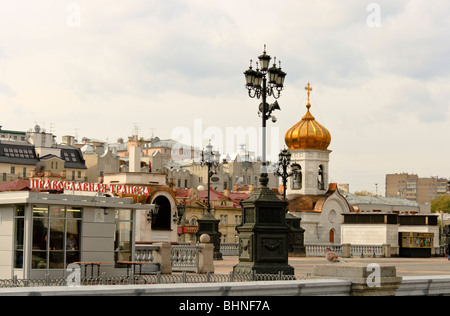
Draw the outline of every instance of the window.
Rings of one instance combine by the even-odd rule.
[[[228,215],[220,215],[220,224],[223,225],[227,225],[228,219]]]
[[[116,210],[115,219],[115,225],[114,248],[114,253],[115,267],[127,267],[123,264],[116,263],[122,261],[131,261],[131,245],[132,239],[133,215],[132,210]]]
[[[294,189],[302,189],[302,175],[301,166],[298,164],[294,164],[293,166],[292,164],[293,179],[291,188]]]
[[[78,178],[81,178],[82,174],[81,171],[78,171]]]
[[[34,205],[32,212],[33,219],[32,254],[32,269],[64,269],[69,264],[80,260],[80,244],[81,228],[82,208],[76,207],[68,207],[52,205]]]
[[[192,226],[196,226],[198,225],[197,218],[194,217],[189,220],[189,225]]]
[[[15,174],[15,167],[12,166],[10,169],[10,173],[13,174]]]
[[[317,178],[318,184],[318,189],[320,190],[324,190],[325,188],[324,180],[324,176],[323,171],[324,173],[323,167],[321,164],[318,169],[318,180]]]
[[[23,261],[24,239],[24,229],[25,209],[25,205],[16,205],[14,214],[15,222],[15,227],[14,225],[15,230],[14,253],[14,268],[23,268]]]

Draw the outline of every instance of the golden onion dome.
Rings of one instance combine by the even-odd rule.
[[[307,149],[326,150],[331,142],[331,135],[327,129],[317,122],[309,110],[311,106],[309,99],[311,88],[309,82],[305,89],[308,93],[307,113],[303,116],[301,121],[296,124],[286,132],[285,138],[285,142],[289,149]]]

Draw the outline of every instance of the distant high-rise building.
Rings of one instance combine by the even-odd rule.
[[[448,194],[448,179],[436,177],[422,178],[415,174],[402,173],[398,174],[386,174],[386,197],[396,196],[420,203],[425,203],[435,199],[440,195],[444,194]]]

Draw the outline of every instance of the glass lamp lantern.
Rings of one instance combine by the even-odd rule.
[[[250,65],[249,69],[246,71],[244,73],[246,81],[246,86],[248,87],[252,87],[255,78],[256,71],[252,69],[252,66]]]
[[[276,67],[276,63],[274,62],[273,66],[268,70],[269,76],[269,84],[277,84],[277,82],[279,74],[280,69]]]
[[[261,70],[262,71],[264,72],[268,70],[269,64],[271,59],[270,55],[267,55],[265,49],[263,53],[263,54],[258,57],[258,58],[260,62]]]

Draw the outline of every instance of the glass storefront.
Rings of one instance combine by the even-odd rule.
[[[24,241],[24,233],[25,205],[17,205],[14,212],[15,228],[14,226],[15,231],[14,250],[14,268],[19,268],[19,269],[23,268]]]
[[[117,272],[123,273],[122,268],[128,268],[126,263],[118,264],[122,261],[131,261],[134,257],[135,223],[137,211],[144,216],[153,209],[153,205],[134,204],[132,199],[76,195],[49,194],[36,192],[0,192],[0,233],[4,238],[3,250],[8,252],[3,259],[4,264],[0,265],[0,275],[8,278],[11,274],[25,279],[32,278],[40,278],[47,274],[60,277],[66,275],[68,265],[75,262],[104,262],[101,268],[101,272]],[[142,232],[137,231],[139,239]],[[98,268],[94,266],[94,273]]]
[[[32,232],[32,259],[31,264],[32,269],[65,269],[69,264],[80,260],[80,249],[81,223],[83,210],[79,207],[68,207],[53,205],[49,206],[45,205],[34,205],[32,211],[33,228]]]
[[[126,265],[116,263],[119,261],[131,261],[131,243],[133,239],[132,235],[133,219],[133,214],[132,210],[116,210],[115,219],[115,227],[114,250],[114,259],[116,268],[126,267]]]

